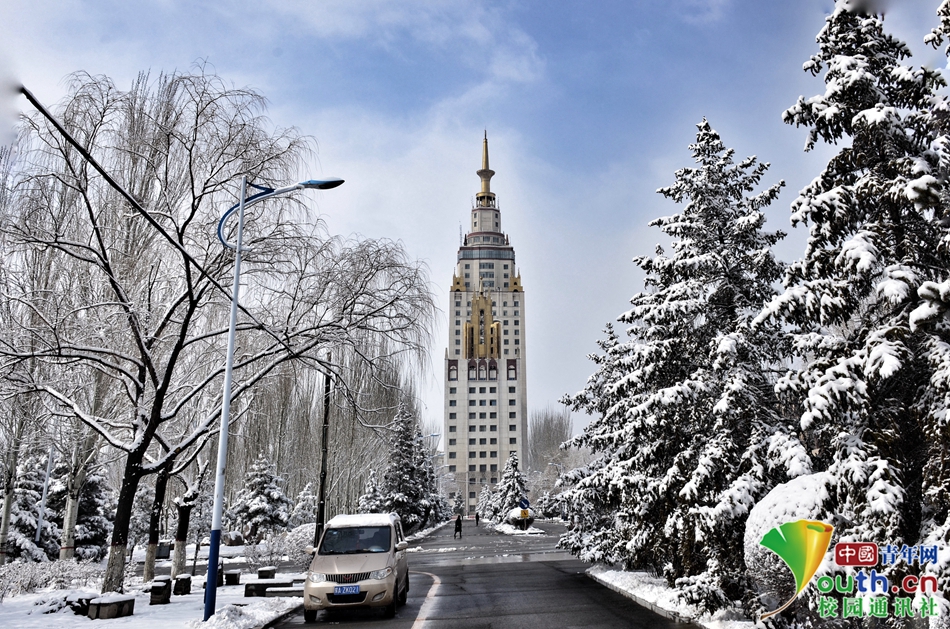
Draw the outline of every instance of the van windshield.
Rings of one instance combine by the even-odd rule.
[[[331,528],[326,530],[319,551],[320,555],[330,555],[389,552],[391,539],[391,529],[387,526],[363,526],[361,527]]]

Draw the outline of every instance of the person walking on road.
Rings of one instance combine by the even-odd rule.
[[[455,539],[456,534],[460,540],[462,536],[462,519],[459,513],[455,522],[455,531],[453,535],[453,539]]]
[[[475,517],[475,522],[477,528],[479,524],[479,516],[478,512],[476,512]]]

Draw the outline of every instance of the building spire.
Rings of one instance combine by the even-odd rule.
[[[489,168],[489,158],[487,134],[487,130],[485,130],[483,142],[482,161],[482,168],[475,173],[481,178],[481,190],[476,196],[476,206],[483,207],[495,207],[495,196],[490,190],[490,179],[496,173]]]

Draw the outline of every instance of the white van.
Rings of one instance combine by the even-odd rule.
[[[310,566],[304,588],[304,615],[307,622],[315,621],[318,610],[363,606],[384,607],[387,618],[395,615],[396,605],[404,605],[407,599],[409,584],[406,550],[408,543],[404,537],[399,516],[392,514],[379,514],[338,515],[331,519],[326,525]],[[308,546],[307,553],[313,553],[314,549]]]

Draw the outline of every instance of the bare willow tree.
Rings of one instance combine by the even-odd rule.
[[[191,74],[141,75],[128,92],[120,90],[107,78],[76,74],[57,114],[67,128],[144,209],[152,223],[98,176],[72,147],[39,118],[28,119],[12,192],[15,198],[2,222],[11,280],[5,290],[17,308],[0,350],[9,366],[37,360],[50,372],[29,384],[53,406],[83,422],[110,447],[125,454],[103,592],[121,589],[129,525],[137,486],[148,474],[167,479],[188,465],[213,434],[220,409],[229,295],[221,283],[232,274],[233,257],[216,241],[214,225],[223,208],[234,203],[239,176],[273,185],[291,182],[308,154],[309,142],[292,129],[273,129],[262,115],[265,100],[252,90],[234,88],[201,67]],[[327,236],[319,226],[304,222],[299,201],[293,198],[266,202],[247,217],[244,242],[249,249],[235,357],[233,402],[246,408],[254,388],[288,360],[300,360],[329,374],[346,390],[346,375],[326,360],[326,350],[381,349],[358,356],[371,369],[404,352],[423,353],[434,308],[424,268],[408,260],[400,245],[384,240],[344,240]],[[38,293],[22,280],[35,251],[48,252],[60,267],[72,270],[69,285]],[[98,414],[82,391],[89,369],[101,373],[121,392],[121,402],[107,414]],[[382,342],[366,346],[367,335]]]
[[[549,406],[533,412],[529,424],[526,469],[545,473],[549,464],[558,462],[561,453],[560,446],[571,438],[572,424],[570,412],[567,407],[560,406],[556,407]]]

